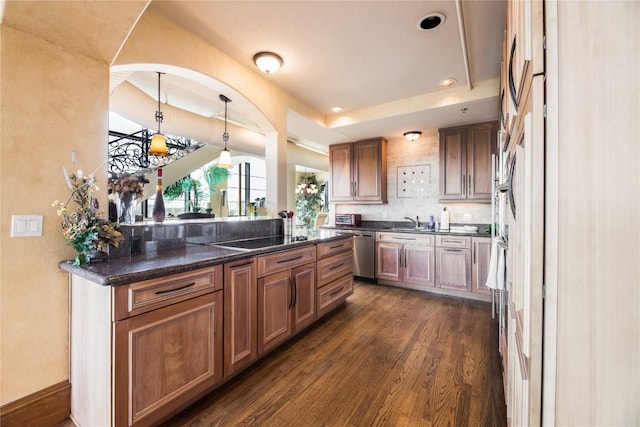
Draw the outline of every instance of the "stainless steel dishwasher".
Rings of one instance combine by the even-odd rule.
[[[375,232],[363,232],[353,231],[354,239],[354,265],[353,272],[354,276],[375,280]]]

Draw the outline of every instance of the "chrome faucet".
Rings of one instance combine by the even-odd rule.
[[[404,217],[404,219],[407,219],[413,223],[411,224],[414,224],[416,229],[418,229],[420,227],[419,216],[418,217],[417,215],[415,220],[409,217]]]

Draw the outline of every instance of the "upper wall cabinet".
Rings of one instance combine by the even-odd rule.
[[[440,144],[439,148],[440,162],[440,177],[439,181],[440,191],[439,200],[444,201],[458,201],[491,202],[491,154],[495,151],[498,123],[490,122],[471,125],[440,129]]]
[[[382,138],[376,138],[350,143],[331,145],[329,150],[331,203],[337,203],[379,204],[387,203],[387,165],[386,140]]]

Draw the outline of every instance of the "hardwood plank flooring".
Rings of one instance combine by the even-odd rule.
[[[216,391],[164,424],[168,426],[258,426],[263,427],[368,426],[506,426],[506,414],[498,349],[496,323],[492,320],[488,304],[440,296],[414,291],[357,282],[353,295],[344,306]]]

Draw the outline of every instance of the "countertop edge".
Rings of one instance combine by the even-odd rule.
[[[188,248],[146,255],[139,255],[112,259],[107,262],[78,266],[72,265],[72,260],[65,260],[58,263],[58,268],[69,273],[83,278],[102,286],[117,286],[126,285],[131,283],[185,272],[251,257],[252,257],[315,245],[320,243],[343,239],[351,237],[347,234],[337,234],[307,240],[288,243],[281,246],[249,250],[240,250],[226,249],[203,245],[193,245]]]

